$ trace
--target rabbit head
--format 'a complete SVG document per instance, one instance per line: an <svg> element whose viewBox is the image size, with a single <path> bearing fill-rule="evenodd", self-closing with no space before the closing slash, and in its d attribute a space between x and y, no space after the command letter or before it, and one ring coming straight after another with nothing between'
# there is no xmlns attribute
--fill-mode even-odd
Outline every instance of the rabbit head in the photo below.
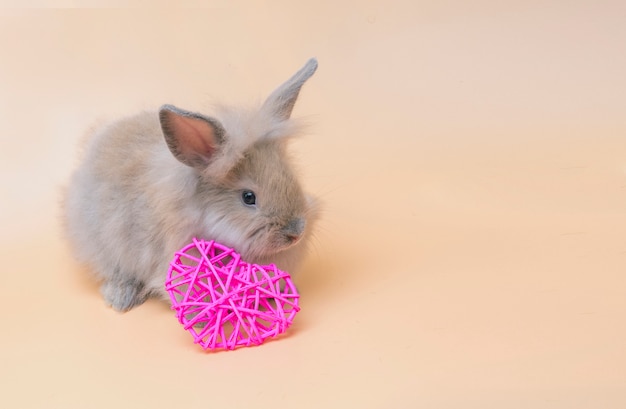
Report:
<svg viewBox="0 0 626 409"><path fill-rule="evenodd" d="M272 261L273 256L301 243L306 236L315 215L315 202L303 192L286 149L288 140L298 129L297 123L289 118L301 88L307 79L311 77L317 68L317 61L313 58L290 79L275 90L257 110L238 110L222 108L215 117L189 112L170 105L161 106L159 116L162 130L168 147L176 159L184 165L193 169L197 182L194 198L194 207L202 209L197 234L216 240L235 249L251 262Z"/></svg>

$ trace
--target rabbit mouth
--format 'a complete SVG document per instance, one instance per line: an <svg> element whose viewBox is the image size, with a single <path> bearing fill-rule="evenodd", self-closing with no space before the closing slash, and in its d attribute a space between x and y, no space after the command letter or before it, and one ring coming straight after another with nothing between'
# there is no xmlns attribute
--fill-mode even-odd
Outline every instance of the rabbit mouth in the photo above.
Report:
<svg viewBox="0 0 626 409"><path fill-rule="evenodd" d="M267 257L284 251L298 244L304 235L304 231L306 222L303 218L296 218L284 225L275 225L259 227L250 234L248 238L253 244L251 247L251 252L260 257Z"/></svg>
<svg viewBox="0 0 626 409"><path fill-rule="evenodd" d="M260 237L262 235L256 235L252 244L248 249L247 256L254 260L258 259L271 261L272 257L289 249L297 245L302 239L302 235L287 234L281 233L276 233L270 234L264 238Z"/></svg>
<svg viewBox="0 0 626 409"><path fill-rule="evenodd" d="M302 237L302 235L285 235L285 239L287 243L288 247L290 247L297 244L301 239Z"/></svg>
<svg viewBox="0 0 626 409"><path fill-rule="evenodd" d="M268 256L282 252L298 244L302 237L301 235L285 234L277 234L269 240L266 246L261 250L264 256Z"/></svg>

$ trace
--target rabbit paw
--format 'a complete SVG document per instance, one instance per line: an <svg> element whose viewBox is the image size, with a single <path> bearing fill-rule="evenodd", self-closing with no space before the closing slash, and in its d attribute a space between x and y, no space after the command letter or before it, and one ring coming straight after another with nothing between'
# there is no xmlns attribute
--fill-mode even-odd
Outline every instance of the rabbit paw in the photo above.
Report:
<svg viewBox="0 0 626 409"><path fill-rule="evenodd" d="M101 292L106 302L115 310L121 312L125 312L145 302L148 296L143 282L133 279L121 281L109 280L104 282L101 288Z"/></svg>

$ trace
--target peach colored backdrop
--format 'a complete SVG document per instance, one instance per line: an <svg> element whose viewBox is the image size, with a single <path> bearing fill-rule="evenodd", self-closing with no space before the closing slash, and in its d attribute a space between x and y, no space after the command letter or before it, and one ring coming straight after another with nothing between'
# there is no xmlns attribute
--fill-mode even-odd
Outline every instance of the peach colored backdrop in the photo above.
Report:
<svg viewBox="0 0 626 409"><path fill-rule="evenodd" d="M16 408L461 408L625 408L626 399L626 4L622 1L377 1L221 1L204 10L0 10L0 159L1 201L0 391L2 406ZM95 285L73 259L61 235L58 206L61 189L77 160L77 143L87 128L96 122L169 103L203 111L213 99L246 103L259 100L313 55L321 67L302 92L295 114L311 120L311 132L294 144L306 186L321 196L326 210L314 247L298 279L303 309L288 337L258 347L223 353L202 353L165 305L152 301L124 315L106 308ZM57 4L81 5L77 0Z"/></svg>

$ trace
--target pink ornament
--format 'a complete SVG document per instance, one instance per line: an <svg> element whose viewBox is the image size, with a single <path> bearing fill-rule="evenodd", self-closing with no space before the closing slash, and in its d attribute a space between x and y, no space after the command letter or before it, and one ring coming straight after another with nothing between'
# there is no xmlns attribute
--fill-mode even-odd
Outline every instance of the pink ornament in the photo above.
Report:
<svg viewBox="0 0 626 409"><path fill-rule="evenodd" d="M239 346L257 345L286 331L300 309L298 305L299 296L289 274L280 270L274 265L261 266L243 261L237 252L216 242L193 239L193 242L177 252L170 265L165 286L172 300L172 307L179 321L193 336L195 341L205 349L233 349Z"/></svg>

